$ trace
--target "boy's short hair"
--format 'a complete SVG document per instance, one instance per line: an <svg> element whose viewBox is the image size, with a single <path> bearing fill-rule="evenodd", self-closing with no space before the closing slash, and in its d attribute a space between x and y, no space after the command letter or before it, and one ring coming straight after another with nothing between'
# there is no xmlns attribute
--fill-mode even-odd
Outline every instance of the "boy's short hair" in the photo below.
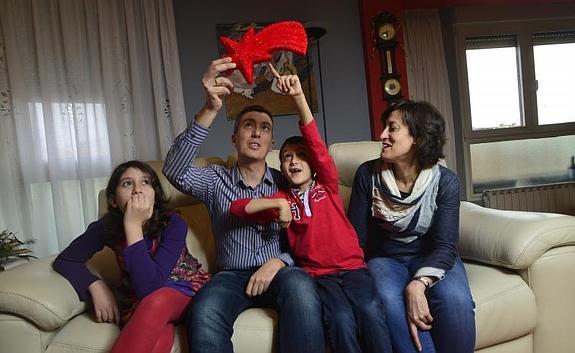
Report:
<svg viewBox="0 0 575 353"><path fill-rule="evenodd" d="M284 150L287 145L302 145L307 146L307 144L305 140L302 136L296 135L294 136L288 137L282 144L280 149L279 156L280 162L282 161Z"/></svg>
<svg viewBox="0 0 575 353"><path fill-rule="evenodd" d="M270 111L263 107L264 106L256 105L250 105L245 107L244 107L237 116L237 117L234 123L233 131L234 135L239 129L240 124L243 116L244 115L249 112L257 112L264 113L269 116L272 122L272 128L273 126L273 117Z"/></svg>

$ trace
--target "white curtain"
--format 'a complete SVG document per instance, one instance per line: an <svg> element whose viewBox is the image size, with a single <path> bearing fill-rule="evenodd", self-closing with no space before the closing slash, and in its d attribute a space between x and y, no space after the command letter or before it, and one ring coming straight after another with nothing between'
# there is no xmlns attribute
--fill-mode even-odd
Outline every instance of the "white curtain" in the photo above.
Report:
<svg viewBox="0 0 575 353"><path fill-rule="evenodd" d="M163 159L174 136L186 127L172 1L168 0L0 0L0 230L9 229L23 239L36 239L33 250L39 256L57 253L97 218L97 192L105 186L110 170L120 162L132 159Z"/></svg>
<svg viewBox="0 0 575 353"><path fill-rule="evenodd" d="M444 150L446 163L450 169L457 171L455 148L453 116L449 80L447 71L439 13L437 9L418 9L416 10L406 10L403 14L405 50L408 76L408 86L411 99L427 101L437 107L445 119L447 140Z"/></svg>

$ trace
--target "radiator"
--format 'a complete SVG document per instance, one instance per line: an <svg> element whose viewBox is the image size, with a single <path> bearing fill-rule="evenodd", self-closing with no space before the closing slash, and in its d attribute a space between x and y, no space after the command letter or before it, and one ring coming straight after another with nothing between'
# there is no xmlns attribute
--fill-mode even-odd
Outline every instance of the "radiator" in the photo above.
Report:
<svg viewBox="0 0 575 353"><path fill-rule="evenodd" d="M482 195L485 207L498 209L558 213L570 215L575 215L575 182L567 182L565 183L560 183L523 187L518 187L503 189L485 190Z"/></svg>

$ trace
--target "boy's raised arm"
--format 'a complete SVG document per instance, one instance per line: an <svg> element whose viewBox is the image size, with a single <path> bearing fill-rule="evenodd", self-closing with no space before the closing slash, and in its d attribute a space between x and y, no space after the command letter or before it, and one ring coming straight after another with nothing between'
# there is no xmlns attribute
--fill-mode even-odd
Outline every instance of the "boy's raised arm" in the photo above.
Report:
<svg viewBox="0 0 575 353"><path fill-rule="evenodd" d="M292 97L296 106L300 120L301 125L305 126L314 119L311 111L307 103L298 75L292 75L280 76L273 66L269 63L268 67L277 81L277 88L284 94Z"/></svg>
<svg viewBox="0 0 575 353"><path fill-rule="evenodd" d="M314 120L312 113L307 103L298 75L290 75L280 76L271 63L269 67L277 82L278 89L284 94L292 97L296 106L300 120L300 129L309 149L310 153L311 164L316 174L316 180L322 181L333 192L338 193L338 176L335 164L328 151L325 141L322 140L316 124L311 124Z"/></svg>

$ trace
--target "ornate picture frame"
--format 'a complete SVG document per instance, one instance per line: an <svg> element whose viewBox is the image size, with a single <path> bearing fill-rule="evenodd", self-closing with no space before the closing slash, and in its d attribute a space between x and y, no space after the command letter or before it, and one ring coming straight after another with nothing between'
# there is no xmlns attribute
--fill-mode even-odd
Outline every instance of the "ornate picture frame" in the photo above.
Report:
<svg viewBox="0 0 575 353"><path fill-rule="evenodd" d="M254 84L248 84L238 70L234 70L228 76L234 84L234 92L225 98L227 120L235 120L239 112L245 107L251 105L261 105L270 111L275 116L298 114L291 99L274 91L275 80L265 63L254 65ZM305 95L312 112L317 112L317 104L316 83L313 72L313 68L309 55L302 56L286 51L273 52L273 65L280 75L293 74L298 74ZM254 28L257 32L267 25L263 23L238 23L234 24L216 24L219 56L223 56L226 52L219 40L220 35L236 40L240 40L244 33L250 28Z"/></svg>

